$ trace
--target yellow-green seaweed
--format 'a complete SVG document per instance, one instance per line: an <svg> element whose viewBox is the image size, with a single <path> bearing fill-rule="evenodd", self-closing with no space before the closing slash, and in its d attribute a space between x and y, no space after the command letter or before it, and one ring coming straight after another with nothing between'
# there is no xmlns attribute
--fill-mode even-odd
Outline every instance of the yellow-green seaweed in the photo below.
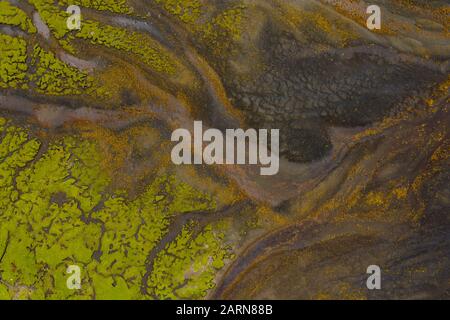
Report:
<svg viewBox="0 0 450 320"><path fill-rule="evenodd" d="M42 299L150 299L154 297L165 298L201 298L214 284L214 275L223 265L229 250L223 243L222 234L208 226L195 236L190 226L186 226L176 239L157 255L150 279L159 279L160 283L156 288L153 282L149 282L148 295L142 291L143 279L152 261L148 261L149 254L166 235L174 218L192 211L213 210L216 204L211 197L179 181L169 174L154 179L139 196L131 200L122 192L109 190L110 179L100 167L100 154L94 142L73 137L68 137L55 141L44 147L38 139L30 137L26 130L13 125L0 117L0 249L5 252L0 262L0 298ZM66 287L67 275L66 270L69 265L79 265L82 271L82 289L73 291ZM177 255L174 268L167 268L166 252ZM186 279L186 284L180 287L180 279ZM192 273L187 271L192 267Z"/></svg>

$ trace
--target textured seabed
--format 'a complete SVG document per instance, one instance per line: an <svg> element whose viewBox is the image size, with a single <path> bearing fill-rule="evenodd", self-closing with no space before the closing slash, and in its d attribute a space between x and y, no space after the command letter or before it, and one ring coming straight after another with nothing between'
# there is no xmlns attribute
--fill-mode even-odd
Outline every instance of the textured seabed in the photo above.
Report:
<svg viewBox="0 0 450 320"><path fill-rule="evenodd" d="M0 299L450 299L450 247L449 74L450 42L448 1L391 0L341 0L102 0L0 0ZM210 128L280 128L280 172L273 176L261 176L256 166L175 166L171 160L171 132L177 128L191 128L195 119ZM378 4L382 9L382 29L370 31L366 26L368 4ZM382 290L368 290L366 283L368 265L379 265L382 271ZM67 29L67 6L80 5L82 15L80 31ZM81 290L70 290L66 284L70 264L81 267Z"/></svg>

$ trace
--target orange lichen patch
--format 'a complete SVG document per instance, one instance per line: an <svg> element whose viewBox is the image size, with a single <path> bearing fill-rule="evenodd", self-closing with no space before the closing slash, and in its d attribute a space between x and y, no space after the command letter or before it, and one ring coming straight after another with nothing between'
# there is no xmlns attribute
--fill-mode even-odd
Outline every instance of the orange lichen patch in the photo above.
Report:
<svg viewBox="0 0 450 320"><path fill-rule="evenodd" d="M357 34L349 30L349 29L345 22L337 19L333 19L317 8L317 11L300 10L283 2L278 2L277 7L281 14L284 22L301 32L308 29L313 28L322 33L331 36L338 36L339 40L339 45L344 46L351 40L358 38Z"/></svg>
<svg viewBox="0 0 450 320"><path fill-rule="evenodd" d="M442 107L442 103L437 103L444 100L448 101L448 90L450 86L450 75L447 80L436 86L429 98L422 100L424 101L423 105L418 105L408 107L394 116L385 117L381 122L374 125L359 133L352 137L353 142L357 142L366 138L378 135L384 132L388 129L399 125L403 122L414 117L422 117L437 112ZM418 137L424 137L424 126L418 128L419 132Z"/></svg>
<svg viewBox="0 0 450 320"><path fill-rule="evenodd" d="M220 78L216 72L212 69L205 59L204 59L199 55L192 55L191 57L200 68L203 73L204 81L208 83L211 87L214 92L212 92L225 108L227 112L231 114L234 118L239 119L243 122L244 117L241 111L233 106L230 102L225 89Z"/></svg>
<svg viewBox="0 0 450 320"><path fill-rule="evenodd" d="M155 113L148 109L144 109L144 108L137 106L139 107L131 106L127 106L127 108L123 110L124 114L126 114L128 118L129 117L138 119L141 118L150 119L154 119L155 117Z"/></svg>
<svg viewBox="0 0 450 320"><path fill-rule="evenodd" d="M342 207L342 204L350 205L357 202L359 194L359 190L353 189L350 193L351 200L347 199L349 196L345 195L345 191L336 194L335 185L339 184L343 184L346 178L351 182L352 179L356 179L359 175L363 173L361 164L357 163L356 165L348 166L342 166L341 170L336 170L330 174L326 180L319 184L309 191L305 193L299 202L294 205L293 210L299 217L309 216L313 218L316 218L324 212L331 212ZM333 197L329 198L328 194L333 194Z"/></svg>
<svg viewBox="0 0 450 320"><path fill-rule="evenodd" d="M271 228L275 227L279 227L285 225L290 221L287 217L277 213L272 210L269 206L264 206L264 205L257 208L256 214L257 215L259 224L270 227Z"/></svg>
<svg viewBox="0 0 450 320"><path fill-rule="evenodd" d="M444 32L448 35L450 35L450 18L449 20L450 12L450 7L448 6L442 6L444 7L438 8L433 10L432 14L434 18L444 25Z"/></svg>
<svg viewBox="0 0 450 320"><path fill-rule="evenodd" d="M228 287L231 292L234 286L240 291L236 297L245 297L260 298L262 293L264 298L271 298L272 291L280 291L287 296L296 297L302 299L366 299L366 290L360 286L352 284L345 275L355 274L355 269L359 267L357 262L349 266L345 258L341 259L338 257L345 257L349 252L349 245L358 247L357 240L331 236L325 240L301 249L279 250L274 253L269 250L267 255L259 257L241 276L236 278L232 285ZM280 283L279 273L290 274L289 278L285 277ZM323 261L333 260L332 264L324 264ZM292 288L288 283L296 283L296 287ZM321 274L320 279L314 275ZM239 286L246 281L247 285ZM223 297L227 297L226 289ZM338 243L343 245L334 245Z"/></svg>
<svg viewBox="0 0 450 320"><path fill-rule="evenodd" d="M380 192L371 192L367 195L366 199L366 203L372 206L383 206L386 204L384 194Z"/></svg>
<svg viewBox="0 0 450 320"><path fill-rule="evenodd" d="M99 143L99 147L102 149L105 156L103 163L103 167L109 168L112 173L117 170L124 165L125 161L129 157L131 150L128 137L124 135L118 135L106 129L98 128L97 130L90 133L83 134L83 136L90 138L95 138Z"/></svg>
<svg viewBox="0 0 450 320"><path fill-rule="evenodd" d="M196 109L195 102L191 101L191 99L184 93L180 91L178 93L177 91L176 97L177 101L191 114L195 114L194 113Z"/></svg>
<svg viewBox="0 0 450 320"><path fill-rule="evenodd" d="M434 105L435 101L434 99L430 98L431 99L426 99L425 101L428 106L431 107Z"/></svg>
<svg viewBox="0 0 450 320"><path fill-rule="evenodd" d="M313 300L333 300L334 297L328 293L323 292L321 293L316 294L313 298Z"/></svg>
<svg viewBox="0 0 450 320"><path fill-rule="evenodd" d="M400 188L395 188L393 191L393 193L397 199L401 200L406 198L408 191L409 190L405 187L398 187Z"/></svg>
<svg viewBox="0 0 450 320"><path fill-rule="evenodd" d="M440 84L437 88L434 93L434 95L440 95L444 94L448 95L449 90L450 86L450 74L447 78L447 80Z"/></svg>
<svg viewBox="0 0 450 320"><path fill-rule="evenodd" d="M387 210L395 202L398 206L399 202L397 201L402 201L407 200L408 190L409 186L407 185L405 181L401 181L397 182L393 181L388 184L392 185L396 185L398 186L393 188L388 186L388 189L384 191L375 191L369 192L365 198L365 201L369 206L382 207Z"/></svg>
<svg viewBox="0 0 450 320"><path fill-rule="evenodd" d="M437 161L448 160L450 157L450 141L448 140L446 140L442 145L437 148L433 154L432 153L431 160L434 162L439 162Z"/></svg>
<svg viewBox="0 0 450 320"><path fill-rule="evenodd" d="M357 206L364 197L364 193L366 185L372 178L374 172L369 169L370 167L366 165L371 159L371 154L366 154L357 162L353 164L347 169L341 173L344 176L339 179L339 184L344 184L344 182L352 187L343 188L332 197L323 202L323 205L316 208L315 216L317 216L323 212L329 212L345 209L346 212ZM371 169L375 171L375 168Z"/></svg>
<svg viewBox="0 0 450 320"><path fill-rule="evenodd" d="M397 0L393 2L398 4L404 8L406 8L411 11L418 15L422 15L429 16L433 18L445 26L445 32L448 33L449 25L450 27L450 22L448 18L450 13L450 9L448 5L443 5L440 7L433 7L430 3L424 2L414 2L410 0Z"/></svg>
<svg viewBox="0 0 450 320"><path fill-rule="evenodd" d="M348 202L348 206L349 208L353 208L358 202L362 196L363 186L357 186L350 194L347 200Z"/></svg>
<svg viewBox="0 0 450 320"><path fill-rule="evenodd" d="M439 146L431 156L424 171L423 171L418 175L415 178L412 184L412 190L417 194L419 194L421 189L425 182L429 181L431 179L437 174L445 170L445 166L442 166L449 157L449 142L447 139L444 143Z"/></svg>
<svg viewBox="0 0 450 320"><path fill-rule="evenodd" d="M412 184L412 190L417 194L419 194L421 189L425 182L429 181L431 179L437 174L443 171L444 169L442 167L429 163L427 167L423 172L416 176Z"/></svg>
<svg viewBox="0 0 450 320"><path fill-rule="evenodd" d="M147 81L142 81L141 71L136 67L122 63L118 61L114 61L111 65L102 72L98 74L99 81L103 84L103 87L113 101L117 102L122 100L121 93L124 90L129 90L136 94L140 101L146 101L154 98L151 88L147 85Z"/></svg>
<svg viewBox="0 0 450 320"><path fill-rule="evenodd" d="M337 222L353 217L364 217L376 220L390 221L396 219L393 214L400 207L406 207L411 212L415 212L412 206L408 201L407 195L409 186L406 182L396 181L389 182L389 186L386 191L377 189L366 193L364 185L358 185L348 196L342 195L333 197L322 206L317 209L315 215L317 217L326 212L336 212L335 218Z"/></svg>
<svg viewBox="0 0 450 320"><path fill-rule="evenodd" d="M332 25L324 16L319 13L310 13L309 16L310 19L315 21L318 27L323 31L327 33L334 31L334 29Z"/></svg>
<svg viewBox="0 0 450 320"><path fill-rule="evenodd" d="M107 171L109 176L114 176L120 173L120 169L124 166L126 159L131 155L131 145L130 147L128 136L121 134L117 134L111 130L99 126L88 122L77 122L73 124L79 131L82 137L85 138L94 140L98 145L99 151L101 154L101 169Z"/></svg>
<svg viewBox="0 0 450 320"><path fill-rule="evenodd" d="M280 5L280 7L279 8L282 14L285 19L285 22L289 24L291 27L295 29L299 27L302 21L302 19L299 13L299 11L294 8L289 7Z"/></svg>
<svg viewBox="0 0 450 320"><path fill-rule="evenodd" d="M100 166L108 175L112 177L112 185L116 188L124 189L131 195L139 192L141 185L145 185L146 179L150 176L155 174L159 170L163 170L167 165L170 160L170 152L151 152L156 148L163 149L168 147L166 143L161 143L161 137L158 130L150 127L144 123L135 125L125 130L119 131L108 129L92 123L82 122L76 122L73 125L83 138L95 141L102 156Z"/></svg>
<svg viewBox="0 0 450 320"><path fill-rule="evenodd" d="M365 11L359 10L349 10L349 8L342 3L338 1L337 2L333 4L333 6L336 10L338 12L351 19L359 24L363 26L366 26L366 20L367 20ZM357 1L349 1L352 3L357 3Z"/></svg>
<svg viewBox="0 0 450 320"><path fill-rule="evenodd" d="M408 179L402 178L385 183L384 187L380 187L368 193L365 197L365 203L374 209L379 213L374 213L373 217L390 216L394 216L395 212L400 212L400 216L395 219L399 220L406 219L414 223L419 222L424 213L426 206L421 193L422 186L426 183L430 183L434 176L445 170L443 166L435 161L441 161L447 157L448 159L448 150L446 155L441 155L442 151L449 145L444 143L438 147L433 154L429 154L428 161L421 173ZM428 141L421 141L418 145L435 144L439 143L437 139L443 138L439 132L428 135ZM401 212L407 212L407 214L401 214Z"/></svg>
<svg viewBox="0 0 450 320"><path fill-rule="evenodd" d="M368 298L366 296L360 288L356 289L346 283L343 283L339 285L340 298L346 300L364 300Z"/></svg>
<svg viewBox="0 0 450 320"><path fill-rule="evenodd" d="M347 169L341 164L340 175L336 171L325 180L300 199L293 209L302 217L306 215L311 218L319 219L325 217L339 221L351 219L369 219L375 221L391 222L406 221L412 223L419 223L425 212L426 204L423 198L422 189L432 182L434 178L445 170L445 163L449 157L449 141L446 134L445 123L439 120L435 123L425 119L434 119L434 113L424 108L421 116L424 122L420 124L410 123L411 117L403 117L404 124L397 123L395 128L404 127L402 131L409 130L414 133L413 139L408 140L407 146L403 141L405 136L394 137L405 147L391 148L389 152L383 152L383 158L377 160L377 153L370 152L359 159L356 163L352 163ZM382 173L386 163L398 163L397 157L407 152L412 153L415 147L421 152L412 156L412 160L418 157L424 158L421 164L422 168L417 175L393 178L380 184L380 179L384 179ZM392 134L398 131L389 129L388 133L382 128L377 131L383 139L393 139ZM337 184L341 187L336 189Z"/></svg>

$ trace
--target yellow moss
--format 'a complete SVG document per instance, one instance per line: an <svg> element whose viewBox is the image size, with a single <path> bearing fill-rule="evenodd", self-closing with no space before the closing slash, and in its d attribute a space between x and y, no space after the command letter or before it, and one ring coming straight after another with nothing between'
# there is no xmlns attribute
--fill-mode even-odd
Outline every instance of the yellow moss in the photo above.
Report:
<svg viewBox="0 0 450 320"><path fill-rule="evenodd" d="M28 69L26 62L27 57L26 50L26 44L25 40L19 37L12 37L8 35L0 34L0 88L27 88L26 81L26 73Z"/></svg>
<svg viewBox="0 0 450 320"><path fill-rule="evenodd" d="M167 12L181 20L182 22L191 24L196 22L199 17L200 17L202 9L202 2L199 0L153 0L157 3L163 7Z"/></svg>
<svg viewBox="0 0 450 320"><path fill-rule="evenodd" d="M0 1L0 24L5 24L20 27L23 31L31 33L36 33L36 29L31 20L24 11L12 5L7 1Z"/></svg>
<svg viewBox="0 0 450 320"><path fill-rule="evenodd" d="M223 11L209 22L199 26L197 29L198 36L202 42L206 44L213 53L219 55L230 54L234 42L240 40L242 32L242 27L244 20L244 11L246 7L242 5L239 5Z"/></svg>
<svg viewBox="0 0 450 320"><path fill-rule="evenodd" d="M77 5L88 8L91 8L102 11L110 11L115 13L130 14L133 10L127 4L127 0L100 0L102 1L94 0L59 0L58 4L62 6L66 7L70 5Z"/></svg>

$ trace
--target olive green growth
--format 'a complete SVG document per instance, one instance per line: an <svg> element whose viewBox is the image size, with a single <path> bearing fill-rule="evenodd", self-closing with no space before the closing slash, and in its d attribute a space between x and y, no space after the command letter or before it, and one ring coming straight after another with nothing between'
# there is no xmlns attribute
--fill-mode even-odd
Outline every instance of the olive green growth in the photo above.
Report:
<svg viewBox="0 0 450 320"><path fill-rule="evenodd" d="M156 3L160 5L169 13L175 16L179 19L185 23L192 23L196 22L199 17L200 17L201 13L202 4L200 0L155 0Z"/></svg>
<svg viewBox="0 0 450 320"><path fill-rule="evenodd" d="M208 290L214 286L214 277L229 255L229 248L224 245L223 235L208 226L195 233L191 225L185 226L182 232L150 261L151 251L160 249L158 245L170 231L172 222L188 212L215 209L215 203L212 198L169 175L159 177L153 180L140 195L133 199L128 198L124 192L110 190L110 179L100 167L102 155L94 142L73 137L67 137L44 146L38 139L30 137L26 130L13 125L0 117L0 251L2 255L0 262L0 299L135 299L170 298L195 298L204 297ZM66 270L69 265L78 265L81 270L81 290L70 290L66 284L68 276ZM148 286L147 292L142 291L143 286ZM159 281L157 287L153 281Z"/></svg>
<svg viewBox="0 0 450 320"><path fill-rule="evenodd" d="M132 9L127 5L127 1L123 0L100 0L102 1L96 0L61 0L57 2L60 6L67 7L70 5L77 5L82 7L95 9L101 11L110 11L116 13L128 14L132 12Z"/></svg>
<svg viewBox="0 0 450 320"><path fill-rule="evenodd" d="M67 27L67 19L69 15L59 7L55 5L53 0L29 0L28 2L34 6L42 19L47 25L52 32L56 39L62 39L70 31Z"/></svg>
<svg viewBox="0 0 450 320"><path fill-rule="evenodd" d="M73 53L75 50L70 43L76 38L80 39L87 40L94 45L99 45L129 53L135 54L141 61L156 71L171 74L175 72L176 68L175 63L163 49L154 41L149 37L143 34L136 32L130 32L125 29L112 26L86 19L82 19L81 30L69 30L67 27L67 21L69 14L64 11L62 7L55 6L52 0L29 0L36 8L42 18L49 27L55 37L63 47L65 49ZM121 10L125 10L123 6L118 3L117 6L113 5L113 1L104 1L100 2L90 1L78 1L82 5L101 10L109 8L113 11Z"/></svg>
<svg viewBox="0 0 450 320"><path fill-rule="evenodd" d="M35 82L38 92L56 95L75 95L85 93L88 88L92 87L93 83L93 79L88 74L68 65L55 57L53 53L45 51L37 45L33 49L32 63L36 69L35 73L31 76L31 80Z"/></svg>
<svg viewBox="0 0 450 320"><path fill-rule="evenodd" d="M170 58L168 54L164 53L152 39L142 34L135 32L130 32L124 29L102 24L94 21L87 21L89 20L83 22L81 30L76 33L76 37L87 40L92 44L97 45L101 45L109 48L113 48L125 52L129 52L138 56L140 60L153 69L159 72L164 72L172 75L175 71L175 63Z"/></svg>
<svg viewBox="0 0 450 320"><path fill-rule="evenodd" d="M242 32L242 27L245 10L245 6L240 5L229 9L225 10L208 22L200 26L197 30L199 39L215 54L220 55L229 54L234 42L240 39Z"/></svg>
<svg viewBox="0 0 450 320"><path fill-rule="evenodd" d="M19 37L13 37L0 33L0 88L26 88L26 73L28 69L26 61L26 41Z"/></svg>
<svg viewBox="0 0 450 320"><path fill-rule="evenodd" d="M36 33L36 29L32 22L28 17L25 12L18 8L12 5L7 1L0 1L0 24L4 24L14 26L20 27L24 31L30 33Z"/></svg>
<svg viewBox="0 0 450 320"><path fill-rule="evenodd" d="M197 235L194 234L194 225L187 225L172 243L167 244L166 248L158 254L153 266L153 271L149 281L150 285L151 293L159 299L197 299L204 298L209 290L215 286L214 279L216 272L224 266L224 260L230 258L228 249L222 245L223 235L220 231L214 231L212 225L208 225Z"/></svg>

